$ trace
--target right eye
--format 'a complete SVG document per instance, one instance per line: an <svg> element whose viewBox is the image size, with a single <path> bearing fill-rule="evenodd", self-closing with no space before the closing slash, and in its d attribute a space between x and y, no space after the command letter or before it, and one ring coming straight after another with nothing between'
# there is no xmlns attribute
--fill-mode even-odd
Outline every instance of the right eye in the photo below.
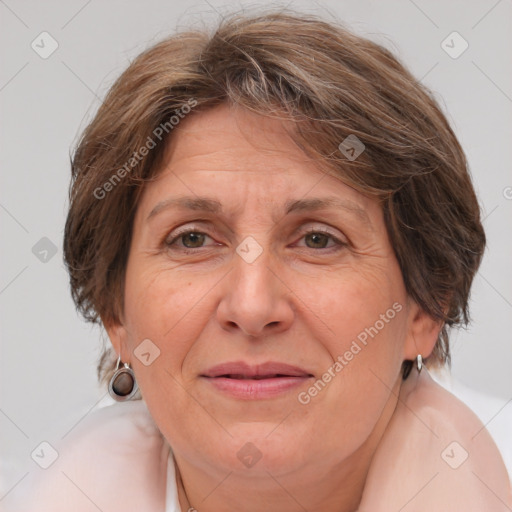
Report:
<svg viewBox="0 0 512 512"><path fill-rule="evenodd" d="M165 243L167 247L171 248L175 246L179 249L183 250L187 252L191 250L202 248L206 238L211 238L206 234L196 230L192 230L190 229L176 234L172 239L166 241Z"/></svg>

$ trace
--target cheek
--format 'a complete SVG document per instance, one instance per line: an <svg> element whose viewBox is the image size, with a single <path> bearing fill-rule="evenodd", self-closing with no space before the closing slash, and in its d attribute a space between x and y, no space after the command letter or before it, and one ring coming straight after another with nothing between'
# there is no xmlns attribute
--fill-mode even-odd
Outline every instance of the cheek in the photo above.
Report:
<svg viewBox="0 0 512 512"><path fill-rule="evenodd" d="M137 272L137 268L128 267L125 291L125 310L126 324L130 333L128 341L132 344L137 343L141 338L150 338L164 350L172 339L174 351L187 339L193 338L194 332L199 331L201 326L198 320L203 307L201 300L213 286L203 277L168 270L168 268L156 268L146 265L150 269ZM187 337L183 337L183 331L189 333ZM142 264L138 268L144 268Z"/></svg>
<svg viewBox="0 0 512 512"><path fill-rule="evenodd" d="M400 272L387 262L379 262L375 265L359 268L354 265L339 272L324 276L315 282L315 286L303 285L297 290L302 302L314 312L317 318L318 332L324 331L323 341L333 358L349 350L353 341L358 340L366 353L384 351L386 347L392 350L392 345L399 344L403 335L403 328L406 316L405 311L406 295ZM379 338L379 343L368 343Z"/></svg>
<svg viewBox="0 0 512 512"><path fill-rule="evenodd" d="M315 290L304 291L304 301L316 299L315 308L324 325L326 334L320 338L331 359L329 365L325 367L317 385L307 391L303 401L309 401L308 406L320 414L322 409L338 412L333 421L337 423L337 428L348 436L364 439L374 426L389 398L391 389L396 383L402 362L402 348L405 338L407 319L405 303L406 295L401 283L401 275L392 279L386 273L353 271L344 279L331 279Z"/></svg>
<svg viewBox="0 0 512 512"><path fill-rule="evenodd" d="M128 266L125 287L125 303L124 307L127 330L126 344L131 355L131 361L142 395L158 425L171 425L180 424L175 420L182 417L181 411L193 409L182 378L182 365L195 340L199 337L204 325L205 317L204 304L201 300L211 286L204 279L164 268L156 268L141 262L137 266L135 260ZM149 357L144 358L143 353L150 353ZM193 411L200 416L201 410ZM172 432L171 438L177 434Z"/></svg>
<svg viewBox="0 0 512 512"><path fill-rule="evenodd" d="M184 363L195 342L200 336L208 319L206 297L214 284L203 277L172 271L167 268L153 268L137 273L133 267L128 267L125 291L125 314L127 330L126 344L131 355L132 365L142 394L148 406L154 405L152 410L157 411L166 402L164 410L171 409L176 414L187 405L187 396L183 389L189 384L183 380ZM143 356L149 352L150 356Z"/></svg>

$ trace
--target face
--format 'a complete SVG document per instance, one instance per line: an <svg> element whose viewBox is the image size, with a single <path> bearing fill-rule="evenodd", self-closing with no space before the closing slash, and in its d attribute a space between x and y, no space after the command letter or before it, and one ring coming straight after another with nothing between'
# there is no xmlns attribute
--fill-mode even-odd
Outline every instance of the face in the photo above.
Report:
<svg viewBox="0 0 512 512"><path fill-rule="evenodd" d="M345 461L360 454L382 431L397 400L391 390L400 385L400 365L405 358L414 358L421 348L411 346L418 311L408 299L379 205L318 168L290 140L280 122L224 105L188 117L176 128L160 174L144 189L136 214L126 274L123 316L120 324L107 329L116 350L133 367L144 398L157 425L174 450L176 457L198 468L216 468L220 471L246 471L251 462L262 456L252 470L284 475L306 466L327 467L329 461Z"/></svg>

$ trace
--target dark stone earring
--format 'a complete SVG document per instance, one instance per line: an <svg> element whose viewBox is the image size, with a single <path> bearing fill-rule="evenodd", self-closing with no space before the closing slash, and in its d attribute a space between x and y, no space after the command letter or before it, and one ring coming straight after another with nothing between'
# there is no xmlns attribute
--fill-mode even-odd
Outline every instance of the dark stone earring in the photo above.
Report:
<svg viewBox="0 0 512 512"><path fill-rule="evenodd" d="M116 369L110 380L108 390L111 397L115 400L120 402L130 400L134 396L138 389L138 387L135 379L135 375L128 363L123 363L121 367L121 358L119 357L116 364Z"/></svg>

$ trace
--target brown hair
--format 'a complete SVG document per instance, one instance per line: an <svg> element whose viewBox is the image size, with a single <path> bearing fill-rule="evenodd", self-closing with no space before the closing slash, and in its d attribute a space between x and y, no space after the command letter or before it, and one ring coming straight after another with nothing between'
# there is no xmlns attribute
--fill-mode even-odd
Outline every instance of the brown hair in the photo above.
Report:
<svg viewBox="0 0 512 512"><path fill-rule="evenodd" d="M480 220L480 211L462 148L430 92L410 74L388 50L335 24L313 16L281 11L251 16L231 15L210 34L207 29L178 33L141 53L111 88L95 117L84 132L73 157L69 212L65 228L64 256L70 275L72 295L79 311L90 321L102 320L105 325L117 322L123 307L123 284L135 210L145 182L157 174L166 144L177 122L191 111L198 112L226 102L239 105L258 113L293 122L292 138L300 149L317 160L319 166L364 194L379 200L408 294L430 315L445 324L429 361L437 365L449 362L448 327L468 322L468 301L471 283L480 263L486 240ZM356 136L366 147L358 158L351 160L338 147L349 135ZM112 369L112 351L104 350L99 367L100 378L107 379Z"/></svg>

